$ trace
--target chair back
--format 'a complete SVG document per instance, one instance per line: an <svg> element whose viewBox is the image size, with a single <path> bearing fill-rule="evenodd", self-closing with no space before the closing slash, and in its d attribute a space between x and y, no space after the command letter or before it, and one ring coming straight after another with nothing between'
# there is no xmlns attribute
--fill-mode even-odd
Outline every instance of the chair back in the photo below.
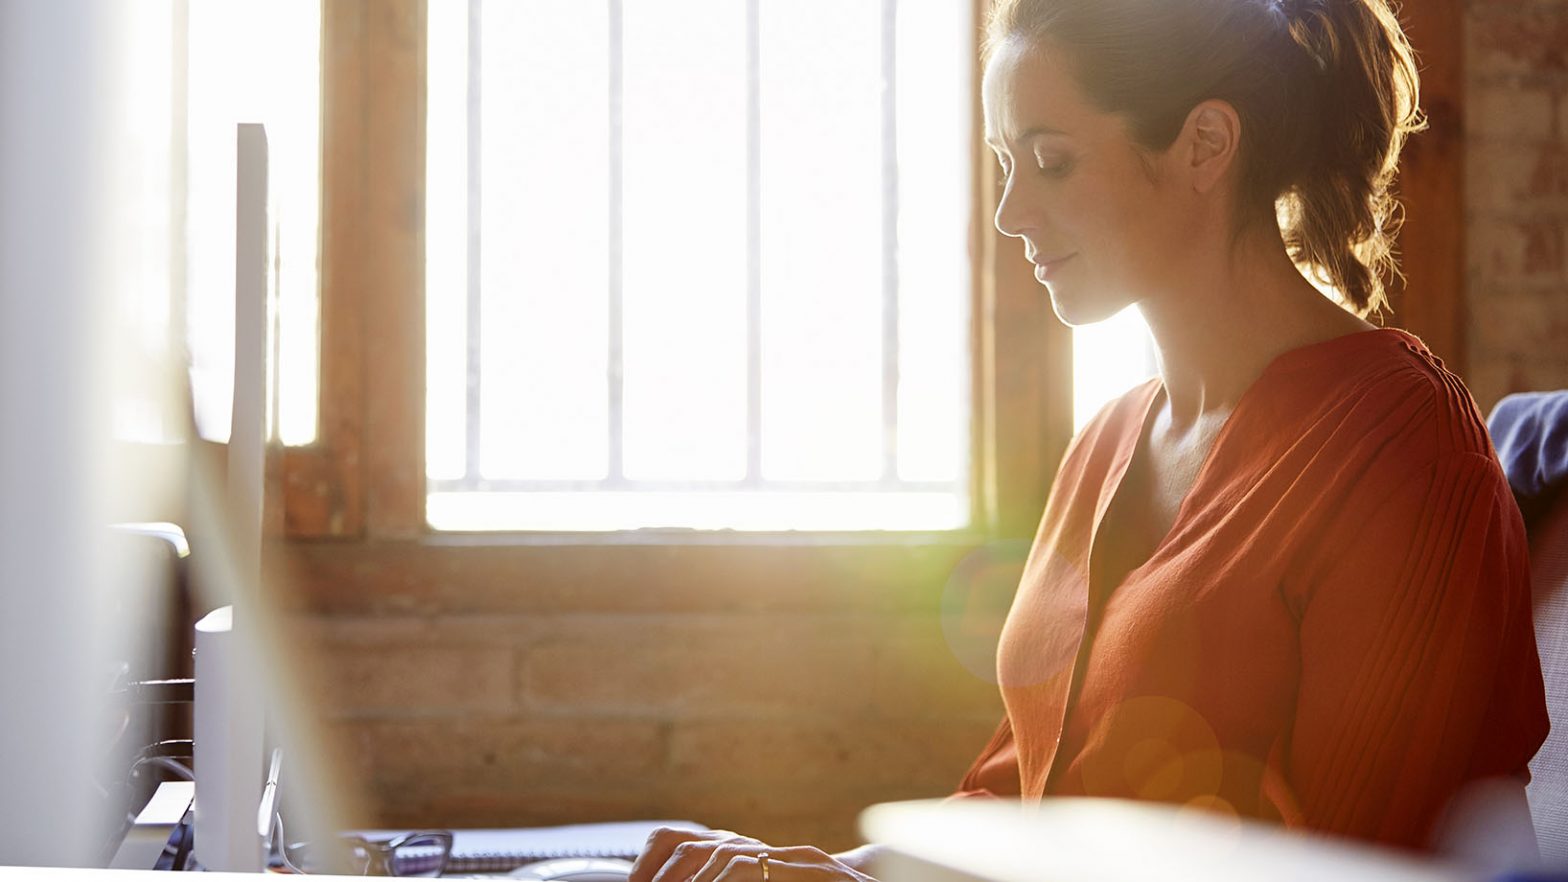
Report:
<svg viewBox="0 0 1568 882"><path fill-rule="evenodd" d="M1553 507L1533 522L1531 532L1531 562L1535 625L1551 723L1549 736L1530 764L1531 779L1526 790L1542 857L1549 866L1568 866L1568 492L1560 493Z"/></svg>

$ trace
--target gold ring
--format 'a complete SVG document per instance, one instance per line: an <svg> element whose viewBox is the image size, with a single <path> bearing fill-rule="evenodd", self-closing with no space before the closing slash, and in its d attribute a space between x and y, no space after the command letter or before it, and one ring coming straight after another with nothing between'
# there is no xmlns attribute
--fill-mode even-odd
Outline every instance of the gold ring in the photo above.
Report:
<svg viewBox="0 0 1568 882"><path fill-rule="evenodd" d="M770 877L769 866L769 855L767 851L763 851L759 853L757 858L758 864L761 869L761 876L762 882L769 882Z"/></svg>

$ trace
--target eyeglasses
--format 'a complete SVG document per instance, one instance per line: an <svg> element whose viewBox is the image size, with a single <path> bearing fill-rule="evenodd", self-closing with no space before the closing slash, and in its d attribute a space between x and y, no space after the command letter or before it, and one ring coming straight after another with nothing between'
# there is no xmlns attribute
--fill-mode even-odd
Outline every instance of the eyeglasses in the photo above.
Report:
<svg viewBox="0 0 1568 882"><path fill-rule="evenodd" d="M388 840L375 840L353 835L344 835L317 842L289 842L284 833L280 816L276 823L269 869L282 873L392 876L403 877L437 877L444 871L451 852L453 834L449 831L419 831L403 834Z"/></svg>

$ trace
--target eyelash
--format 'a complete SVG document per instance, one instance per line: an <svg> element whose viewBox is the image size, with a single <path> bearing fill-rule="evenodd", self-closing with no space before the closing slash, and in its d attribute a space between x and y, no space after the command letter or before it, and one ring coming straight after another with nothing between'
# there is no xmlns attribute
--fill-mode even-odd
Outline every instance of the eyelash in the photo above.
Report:
<svg viewBox="0 0 1568 882"><path fill-rule="evenodd" d="M1072 168L1072 160L1064 160L1053 165L1036 169L1043 176L1054 178L1061 178ZM996 182L997 190L1005 189L1010 172L1005 162L999 163L1001 174Z"/></svg>
<svg viewBox="0 0 1568 882"><path fill-rule="evenodd" d="M1061 177L1072 168L1072 162L1069 160L1064 160L1053 165L1039 169L1041 173L1054 177Z"/></svg>

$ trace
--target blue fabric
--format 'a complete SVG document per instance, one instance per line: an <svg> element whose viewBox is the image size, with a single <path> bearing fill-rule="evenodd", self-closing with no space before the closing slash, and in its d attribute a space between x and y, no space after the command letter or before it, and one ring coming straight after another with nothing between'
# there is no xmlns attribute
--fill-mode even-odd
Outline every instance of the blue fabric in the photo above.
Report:
<svg viewBox="0 0 1568 882"><path fill-rule="evenodd" d="M1568 481L1568 390L1552 392L1514 394L1501 399L1487 421L1502 465L1515 496L1528 521L1531 515L1543 510Z"/></svg>

